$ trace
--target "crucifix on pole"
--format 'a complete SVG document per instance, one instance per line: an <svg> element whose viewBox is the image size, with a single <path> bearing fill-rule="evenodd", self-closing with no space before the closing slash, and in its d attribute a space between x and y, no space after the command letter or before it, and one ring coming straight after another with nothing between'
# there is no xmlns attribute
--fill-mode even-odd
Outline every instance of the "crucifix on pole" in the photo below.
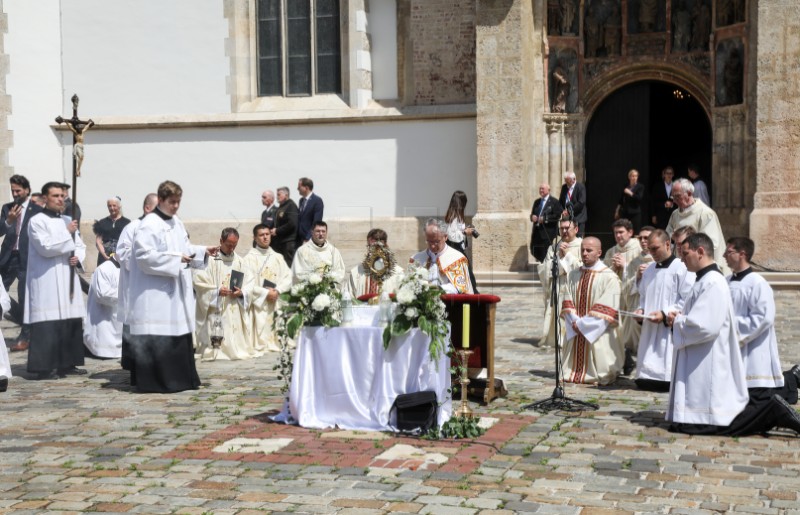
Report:
<svg viewBox="0 0 800 515"><path fill-rule="evenodd" d="M72 211L70 214L73 220L75 220L77 207L77 177L79 177L81 168L84 158L84 140L85 134L90 128L94 126L94 122L90 119L83 121L78 116L79 97L75 93L71 99L73 107L73 114L71 118L66 119L61 116L56 117L55 121L59 124L65 123L73 134L72 171ZM70 299L74 298L74 284L75 268L71 266L70 289ZM70 256L75 256L73 252ZM73 234L73 239L75 238L75 234Z"/></svg>

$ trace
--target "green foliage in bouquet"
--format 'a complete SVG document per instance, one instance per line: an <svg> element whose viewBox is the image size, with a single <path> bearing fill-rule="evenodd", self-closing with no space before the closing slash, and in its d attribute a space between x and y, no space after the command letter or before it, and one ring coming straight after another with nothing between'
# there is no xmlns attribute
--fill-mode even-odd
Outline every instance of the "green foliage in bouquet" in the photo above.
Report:
<svg viewBox="0 0 800 515"><path fill-rule="evenodd" d="M430 337L429 354L432 361L438 360L448 349L448 329L445 306L441 298L443 291L439 286L433 286L428 283L428 271L421 267L410 266L399 283L395 298L396 302L394 319L388 324L383 333L384 348L387 348L392 338L406 334L412 327L417 327Z"/></svg>

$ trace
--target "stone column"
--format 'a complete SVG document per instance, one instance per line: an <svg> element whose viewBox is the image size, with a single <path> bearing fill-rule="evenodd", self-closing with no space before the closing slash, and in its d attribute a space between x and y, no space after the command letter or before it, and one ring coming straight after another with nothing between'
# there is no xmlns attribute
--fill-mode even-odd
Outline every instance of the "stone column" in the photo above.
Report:
<svg viewBox="0 0 800 515"><path fill-rule="evenodd" d="M475 242L473 252L474 268L479 271L525 270L529 257L528 242L530 231L529 215L534 183L548 177L543 169L536 173L534 156L537 130L534 126L534 114L543 108L543 72L534 68L541 65L541 5L535 13L532 0L494 0L477 2L476 34L477 98L477 161L478 211L473 220L482 237Z"/></svg>
<svg viewBox="0 0 800 515"><path fill-rule="evenodd" d="M790 271L800 270L800 259L797 252L800 242L800 147L797 136L800 132L800 99L797 94L797 86L800 82L800 23L797 13L797 3L792 0L759 0L758 5L758 28L757 55L751 54L750 59L757 60L758 76L756 91L757 100L756 141L757 185L754 209L750 217L750 236L756 243L755 263L775 270Z"/></svg>
<svg viewBox="0 0 800 515"><path fill-rule="evenodd" d="M342 68L349 71L345 90L348 94L348 103L350 107L360 109L367 108L372 98L371 54L367 18L369 0L348 0L347 5L347 14L346 23L342 23L343 31L347 30L347 59L350 65Z"/></svg>

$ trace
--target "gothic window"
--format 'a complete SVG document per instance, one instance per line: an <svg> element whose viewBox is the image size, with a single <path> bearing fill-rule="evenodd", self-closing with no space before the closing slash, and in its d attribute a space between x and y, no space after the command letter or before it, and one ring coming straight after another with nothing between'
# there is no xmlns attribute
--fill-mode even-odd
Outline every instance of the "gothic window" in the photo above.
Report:
<svg viewBox="0 0 800 515"><path fill-rule="evenodd" d="M258 96L308 96L327 93L339 93L341 89L341 71L339 17L339 0L258 0L257 6L258 68Z"/></svg>

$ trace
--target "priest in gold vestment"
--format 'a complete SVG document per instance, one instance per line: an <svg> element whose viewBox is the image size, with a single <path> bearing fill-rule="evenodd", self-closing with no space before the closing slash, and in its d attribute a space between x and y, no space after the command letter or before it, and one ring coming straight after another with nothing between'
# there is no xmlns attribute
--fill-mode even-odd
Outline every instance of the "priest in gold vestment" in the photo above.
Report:
<svg viewBox="0 0 800 515"><path fill-rule="evenodd" d="M260 223L253 228L255 246L249 250L243 259L243 270L246 278L245 289L248 294L248 301L247 310L252 326L253 346L256 352L273 351L279 351L280 347L276 334L272 326L273 319L280 293L289 291L292 283L291 272L283 256L270 248L271 238L270 228Z"/></svg>
<svg viewBox="0 0 800 515"><path fill-rule="evenodd" d="M619 303L621 284L617 275L600 261L601 251L600 241L594 237L583 238L581 246L582 267L569 273L560 315L565 319L566 335L562 357L563 366L562 370L563 378L566 382L608 385L615 381L623 365L624 349L617 333Z"/></svg>

